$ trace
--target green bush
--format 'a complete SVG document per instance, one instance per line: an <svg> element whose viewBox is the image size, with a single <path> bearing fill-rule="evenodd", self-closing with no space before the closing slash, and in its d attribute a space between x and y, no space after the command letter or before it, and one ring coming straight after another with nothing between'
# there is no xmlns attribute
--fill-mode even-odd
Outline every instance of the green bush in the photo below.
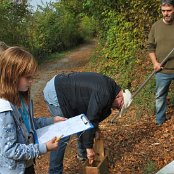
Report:
<svg viewBox="0 0 174 174"><path fill-rule="evenodd" d="M25 47L29 49L36 57L40 59L44 59L47 55L69 49L89 39L93 36L95 29L95 22L91 18L86 16L80 9L76 2L76 5L62 1L51 3L49 3L44 6L38 6L37 11L32 11L32 7L28 6L27 1L22 3L12 3L11 0L2 0L0 4L0 22L2 27L0 29L0 39L10 45L20 45ZM75 7L77 10L73 11Z"/></svg>
<svg viewBox="0 0 174 174"><path fill-rule="evenodd" d="M116 79L117 82L121 85L123 89L128 88L132 93L137 90L138 86L142 83L145 78L152 70L152 64L148 70L147 64L148 60L145 51L148 34L152 25L156 20L160 18L161 14L160 9L160 1L152 0L120 0L116 1L96 0L97 1L89 0L85 0L84 7L90 15L94 17L96 21L98 21L99 30L100 46L93 62L96 71L106 74ZM155 85L153 81L149 81L146 87L141 91L141 95L137 95L135 102L139 108L140 107L147 111L146 113L154 113L154 97ZM137 114L142 116L142 113Z"/></svg>
<svg viewBox="0 0 174 174"><path fill-rule="evenodd" d="M26 3L20 4L13 3L9 0L2 0L0 4L0 21L1 25L0 30L0 40L5 42L10 45L19 45L27 47L29 46L29 38L28 32L27 30L29 25L28 21L30 21L31 15L30 11L28 10L28 6Z"/></svg>

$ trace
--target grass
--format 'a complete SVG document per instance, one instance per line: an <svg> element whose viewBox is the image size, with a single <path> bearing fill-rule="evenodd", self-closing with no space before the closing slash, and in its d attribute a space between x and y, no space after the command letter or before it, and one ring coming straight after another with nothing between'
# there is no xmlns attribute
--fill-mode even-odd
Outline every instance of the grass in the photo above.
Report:
<svg viewBox="0 0 174 174"><path fill-rule="evenodd" d="M154 174L156 170L155 164L151 161L148 161L145 167L144 166L143 174Z"/></svg>

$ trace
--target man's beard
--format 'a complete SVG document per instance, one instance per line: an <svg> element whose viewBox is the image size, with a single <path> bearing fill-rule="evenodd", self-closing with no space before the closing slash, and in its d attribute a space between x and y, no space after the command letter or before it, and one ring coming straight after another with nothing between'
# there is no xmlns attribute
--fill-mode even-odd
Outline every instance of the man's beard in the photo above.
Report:
<svg viewBox="0 0 174 174"><path fill-rule="evenodd" d="M174 14L170 16L164 16L163 18L166 23L172 23L174 20Z"/></svg>

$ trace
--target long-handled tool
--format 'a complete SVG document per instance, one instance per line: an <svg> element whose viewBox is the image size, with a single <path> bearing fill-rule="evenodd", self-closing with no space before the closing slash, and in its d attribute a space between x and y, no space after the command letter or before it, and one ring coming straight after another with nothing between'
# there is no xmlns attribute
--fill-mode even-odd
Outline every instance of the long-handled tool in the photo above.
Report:
<svg viewBox="0 0 174 174"><path fill-rule="evenodd" d="M122 116L126 111L129 107L132 102L133 98L140 92L149 81L153 76L156 72L155 69L148 77L139 87L131 96L131 93L130 92L128 93L129 99L128 103L126 107L125 108L124 104L120 112L112 118L110 122L113 123L114 123L115 119L119 116ZM174 47L169 53L163 60L160 65L161 67L167 62L171 55L174 51Z"/></svg>

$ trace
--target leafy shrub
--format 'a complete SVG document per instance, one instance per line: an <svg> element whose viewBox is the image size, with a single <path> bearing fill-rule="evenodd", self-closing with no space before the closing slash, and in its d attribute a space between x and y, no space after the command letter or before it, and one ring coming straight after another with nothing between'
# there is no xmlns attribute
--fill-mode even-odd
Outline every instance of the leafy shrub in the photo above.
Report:
<svg viewBox="0 0 174 174"><path fill-rule="evenodd" d="M152 0L122 0L114 1L98 0L94 1L90 0L86 0L84 3L84 7L88 10L88 13L94 17L99 23L100 31L99 29L100 43L99 54L95 56L94 66L97 67L97 71L108 75L116 79L122 87L123 89L128 88L132 91L135 91L149 73L152 69L151 63L146 63L149 62L145 53L146 43L147 38L149 32L152 25L156 20L160 18L160 1ZM150 113L154 113L154 95L155 87L154 82L150 81L149 82L146 87L141 91L141 95L137 95L135 102L137 106L142 108ZM146 67L150 65L150 71ZM150 109L146 109L150 107Z"/></svg>
<svg viewBox="0 0 174 174"><path fill-rule="evenodd" d="M13 3L9 0L2 0L0 4L0 21L1 25L0 30L0 39L10 45L19 45L28 47L29 43L28 33L27 29L29 24L28 21L30 21L31 15L30 11L28 10L28 6L26 3L20 4Z"/></svg>

